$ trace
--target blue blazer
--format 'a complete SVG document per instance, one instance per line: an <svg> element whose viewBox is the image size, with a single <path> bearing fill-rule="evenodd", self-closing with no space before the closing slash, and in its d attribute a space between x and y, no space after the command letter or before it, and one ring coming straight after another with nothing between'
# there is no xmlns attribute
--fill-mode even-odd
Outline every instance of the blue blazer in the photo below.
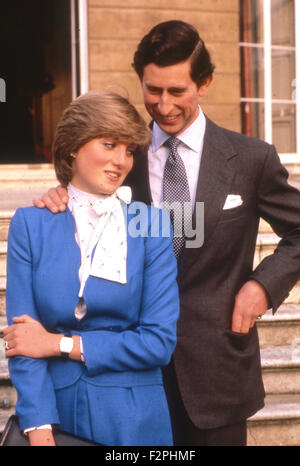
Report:
<svg viewBox="0 0 300 466"><path fill-rule="evenodd" d="M127 401L122 399L122 390L114 391L110 387L139 387L141 392L155 386L162 388L161 367L169 363L176 341L176 324L179 313L179 302L176 278L177 264L173 252L171 237L163 232L160 224L162 211L141 203L135 203L123 208L127 224L128 248L126 285L89 276L84 291L84 299L87 305L87 314L80 322L75 318L74 311L78 301L79 280L78 273L81 260L80 250L75 239L75 222L69 210L55 215L48 211L33 207L17 210L10 224L7 261L7 311L8 323L12 324L12 317L26 313L43 324L50 331L82 335L85 363L74 361L64 361L59 358L35 359L24 357L14 357L9 360L11 379L18 392L18 401L16 407L21 429L48 423L59 424L67 430L77 431L69 422L62 421L63 409L75 395L69 387L75 386L78 381L85 381L92 392L92 410L96 407L99 397L98 388L105 389L106 406L118 406L120 418L112 429L106 428L113 438L95 437L99 441L114 444L121 436L115 430L126 428L126 419L122 419L122 409L125 417ZM167 429L170 436L170 425L163 392L153 398L153 404L148 407L153 413L160 412L156 425L151 414L142 429L137 425L132 439L126 439L127 444L145 444L155 440L145 440L143 432ZM135 419L142 417L147 410L143 402L134 414ZM149 392L146 396L149 405Z"/></svg>

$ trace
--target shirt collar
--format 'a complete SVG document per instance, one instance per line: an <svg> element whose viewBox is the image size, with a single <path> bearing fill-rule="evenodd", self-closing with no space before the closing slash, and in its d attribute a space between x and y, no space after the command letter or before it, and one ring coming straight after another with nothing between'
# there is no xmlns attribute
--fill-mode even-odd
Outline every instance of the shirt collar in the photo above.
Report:
<svg viewBox="0 0 300 466"><path fill-rule="evenodd" d="M126 204L128 204L131 202L132 196L132 191L130 187L128 186L121 186L116 190L116 194L118 198Z"/></svg>
<svg viewBox="0 0 300 466"><path fill-rule="evenodd" d="M67 188L70 200L77 203L91 207L92 207L97 203L102 202L110 198L117 198L127 204L131 203L132 193L130 186L122 186L117 189L116 192L111 195L101 194L93 194L80 190L69 183Z"/></svg>
<svg viewBox="0 0 300 466"><path fill-rule="evenodd" d="M202 145L205 131L206 127L206 119L202 110L200 106L198 106L199 110L199 114L195 121L182 133L177 137L182 142L188 147L192 150L196 152L200 152ZM153 152L156 152L166 141L170 136L169 134L164 131L154 121L152 133L153 133L151 148Z"/></svg>

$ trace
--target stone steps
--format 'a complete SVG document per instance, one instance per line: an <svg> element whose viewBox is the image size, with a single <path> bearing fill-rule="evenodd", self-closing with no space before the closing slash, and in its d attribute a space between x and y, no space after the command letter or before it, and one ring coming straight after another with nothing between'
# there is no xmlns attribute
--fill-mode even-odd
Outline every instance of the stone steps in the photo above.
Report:
<svg viewBox="0 0 300 466"><path fill-rule="evenodd" d="M6 308L5 303L5 298L6 282L6 278L4 277L0 277L0 318L6 314L5 309Z"/></svg>
<svg viewBox="0 0 300 466"><path fill-rule="evenodd" d="M297 345L283 346L271 346L261 350L261 360L265 390L267 394L278 394L300 394L300 339L298 339Z"/></svg>
<svg viewBox="0 0 300 466"><path fill-rule="evenodd" d="M300 394L288 394L286 395L270 395L266 397L265 404L265 408L248 420L248 446L300 446Z"/></svg>
<svg viewBox="0 0 300 466"><path fill-rule="evenodd" d="M57 184L55 173L52 164L8 164L6 165L0 165L0 181L1 187L0 191L4 192L8 190L23 189L25 190L37 188L44 188L44 190L54 186Z"/></svg>
<svg viewBox="0 0 300 466"><path fill-rule="evenodd" d="M292 346L295 342L296 339L300 338L300 305L298 304L285 302L279 308L273 317L271 310L267 312L258 323L258 327L260 346L263 349L272 346Z"/></svg>

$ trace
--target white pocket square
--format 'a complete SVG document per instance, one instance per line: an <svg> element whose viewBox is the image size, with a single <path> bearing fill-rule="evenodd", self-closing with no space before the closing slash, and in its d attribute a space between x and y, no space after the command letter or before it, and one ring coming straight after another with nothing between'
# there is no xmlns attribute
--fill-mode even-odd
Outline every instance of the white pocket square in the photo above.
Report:
<svg viewBox="0 0 300 466"><path fill-rule="evenodd" d="M234 208L239 206L243 204L243 203L242 199L240 195L230 194L229 194L226 199L225 203L223 207L223 210L226 210Z"/></svg>

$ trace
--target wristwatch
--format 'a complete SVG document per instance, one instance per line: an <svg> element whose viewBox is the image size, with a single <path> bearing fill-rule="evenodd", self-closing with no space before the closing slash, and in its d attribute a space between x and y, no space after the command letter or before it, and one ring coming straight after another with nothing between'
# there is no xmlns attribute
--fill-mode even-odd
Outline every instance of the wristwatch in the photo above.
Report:
<svg viewBox="0 0 300 466"><path fill-rule="evenodd" d="M68 360L69 358L69 356L73 348L73 344L74 344L72 337L68 336L63 336L60 341L59 348L60 348L61 356L64 360Z"/></svg>

